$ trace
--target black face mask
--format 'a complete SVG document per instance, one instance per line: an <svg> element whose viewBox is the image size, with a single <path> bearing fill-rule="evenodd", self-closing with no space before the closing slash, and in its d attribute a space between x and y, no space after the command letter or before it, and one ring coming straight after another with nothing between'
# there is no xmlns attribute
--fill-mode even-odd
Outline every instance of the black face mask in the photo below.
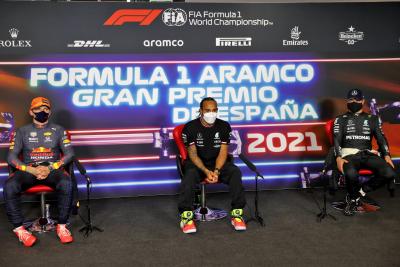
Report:
<svg viewBox="0 0 400 267"><path fill-rule="evenodd" d="M35 120L41 123L43 123L47 121L49 117L49 113L44 112L46 111L40 111L42 112L34 113L35 117Z"/></svg>
<svg viewBox="0 0 400 267"><path fill-rule="evenodd" d="M362 109L363 105L362 103L352 102L348 103L347 104L347 108L353 113L355 113Z"/></svg>

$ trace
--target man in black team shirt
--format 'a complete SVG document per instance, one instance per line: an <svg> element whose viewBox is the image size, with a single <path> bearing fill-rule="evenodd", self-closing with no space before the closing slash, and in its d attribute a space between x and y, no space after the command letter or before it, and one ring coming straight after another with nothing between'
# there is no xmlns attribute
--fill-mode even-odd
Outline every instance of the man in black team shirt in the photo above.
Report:
<svg viewBox="0 0 400 267"><path fill-rule="evenodd" d="M73 241L73 238L66 226L70 211L72 202L72 184L71 177L65 172L63 167L71 161L74 154L70 142L65 131L62 127L48 122L48 119L51 114L51 105L49 100L43 97L33 98L29 112L33 119L33 123L23 126L17 130L10 145L8 157L8 163L17 170L11 174L4 184L4 196L8 218L14 227L14 232L24 245L29 247L35 244L37 238L26 230L23 225L24 218L23 218L20 207L20 197L21 193L30 187L40 184L46 185L56 189L58 200L59 219L56 230L61 243L69 243Z"/></svg>
<svg viewBox="0 0 400 267"><path fill-rule="evenodd" d="M395 178L394 166L390 156L388 144L383 132L380 117L366 113L362 109L364 102L364 98L361 90L357 89L353 89L348 92L347 99L348 112L336 118L334 124L334 149L336 158L337 166L340 172L344 174L346 181L346 187L348 195L346 197L346 205L343 211L345 215L349 216L353 215L357 211L362 211L363 199L368 192L374 190ZM374 177L360 186L358 171L363 168L370 169L374 172ZM379 152L372 150L372 137L375 137L379 146Z"/></svg>
<svg viewBox="0 0 400 267"><path fill-rule="evenodd" d="M182 137L188 151L189 158L184 164L184 175L181 184L178 208L181 214L181 228L184 233L192 233L196 232L196 227L193 218L193 201L195 186L204 178L209 183L216 183L220 181L228 185L232 201L231 222L235 230L241 231L246 230L246 226L243 216L243 209L246 203L244 191L241 178L242 176L240 169L233 164L232 160L228 155L228 146L230 142L230 138L231 128L228 122L217 119L217 103L213 98L207 97L202 100L200 104L200 117L187 123L183 130Z"/></svg>

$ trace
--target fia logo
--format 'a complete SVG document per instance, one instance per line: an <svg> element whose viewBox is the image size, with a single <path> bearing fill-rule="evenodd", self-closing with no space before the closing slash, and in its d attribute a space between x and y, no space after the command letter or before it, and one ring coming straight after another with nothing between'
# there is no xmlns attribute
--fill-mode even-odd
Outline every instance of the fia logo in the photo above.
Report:
<svg viewBox="0 0 400 267"><path fill-rule="evenodd" d="M170 26L183 26L187 21L187 16L186 12L182 9L178 8L169 8L165 10L162 15L162 19L165 25Z"/></svg>

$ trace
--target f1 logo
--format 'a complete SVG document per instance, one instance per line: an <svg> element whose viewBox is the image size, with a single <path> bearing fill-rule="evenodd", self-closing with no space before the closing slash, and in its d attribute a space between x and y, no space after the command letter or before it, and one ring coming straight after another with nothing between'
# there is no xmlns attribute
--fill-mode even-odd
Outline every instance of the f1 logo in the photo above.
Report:
<svg viewBox="0 0 400 267"><path fill-rule="evenodd" d="M132 23L134 22L139 23L140 26L148 26L159 16L163 9L121 9L116 11L105 21L104 25L109 26L120 26L126 23Z"/></svg>

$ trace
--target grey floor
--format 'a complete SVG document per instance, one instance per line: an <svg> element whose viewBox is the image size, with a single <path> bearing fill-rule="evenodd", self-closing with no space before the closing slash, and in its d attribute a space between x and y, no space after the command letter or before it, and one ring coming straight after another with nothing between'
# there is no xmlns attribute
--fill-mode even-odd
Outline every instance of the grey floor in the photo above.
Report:
<svg viewBox="0 0 400 267"><path fill-rule="evenodd" d="M390 198L383 189L371 195L384 206L380 212L359 215L349 218L332 209L328 210L337 217L337 221L327 220L317 224L315 217L318 210L309 193L297 190L271 191L262 192L260 198L261 212L268 225L264 228L254 223L250 223L246 232L240 233L234 232L227 220L198 224L198 233L191 235L185 235L180 232L176 210L176 196L167 196L94 200L92 207L95 224L104 228L105 232L96 233L85 239L77 230L83 225L78 216L72 219L72 229L76 240L73 244L61 245L53 232L39 235L39 243L32 248L25 248L18 243L7 221L3 206L0 215L0 266L167 266L349 266L400 266L400 197ZM229 195L225 193L208 195L209 203L217 207L229 208ZM29 216L33 216L37 211L37 203L25 203L24 208ZM247 193L248 200L253 207L253 193Z"/></svg>

